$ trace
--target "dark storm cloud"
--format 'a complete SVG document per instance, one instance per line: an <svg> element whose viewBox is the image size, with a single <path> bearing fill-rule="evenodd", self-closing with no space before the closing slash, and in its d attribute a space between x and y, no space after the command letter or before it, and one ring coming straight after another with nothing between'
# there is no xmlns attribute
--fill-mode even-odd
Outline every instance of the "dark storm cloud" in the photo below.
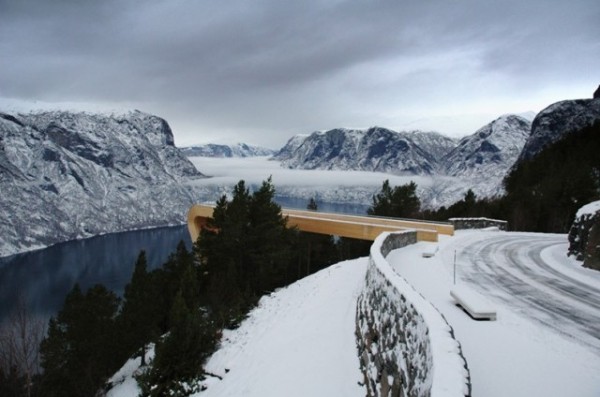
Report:
<svg viewBox="0 0 600 397"><path fill-rule="evenodd" d="M183 0L161 1L63 1L3 0L0 5L0 97L32 100L131 103L166 116L180 133L198 131L197 141L212 131L265 133L248 140L279 143L293 132L344 125L368 125L386 122L400 124L406 117L457 111L445 105L463 103L468 114L471 101L480 105L484 97L536 96L526 88L541 90L554 84L563 88L569 84L592 85L598 79L600 26L598 1L414 1L325 1L285 2L273 0L220 2ZM272 138L278 130L285 136Z"/></svg>

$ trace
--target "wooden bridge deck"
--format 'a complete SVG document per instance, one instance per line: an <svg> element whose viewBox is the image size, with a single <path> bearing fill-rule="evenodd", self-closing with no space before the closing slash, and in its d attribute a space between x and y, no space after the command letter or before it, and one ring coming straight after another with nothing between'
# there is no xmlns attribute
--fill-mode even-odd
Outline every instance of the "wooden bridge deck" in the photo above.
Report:
<svg viewBox="0 0 600 397"><path fill-rule="evenodd" d="M410 220L363 216L286 209L282 209L282 215L288 218L288 227L297 227L302 231L373 241L377 236L383 232L410 230L417 230L417 241L438 241L438 234L454 235L454 229L451 224ZM206 225L208 218L212 217L214 207L203 205L193 205L188 212L188 228L192 241L197 241L201 228Z"/></svg>

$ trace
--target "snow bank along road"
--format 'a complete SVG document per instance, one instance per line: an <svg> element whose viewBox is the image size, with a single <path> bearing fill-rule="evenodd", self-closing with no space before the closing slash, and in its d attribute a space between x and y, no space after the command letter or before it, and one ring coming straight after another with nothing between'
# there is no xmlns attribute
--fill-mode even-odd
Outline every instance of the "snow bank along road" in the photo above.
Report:
<svg viewBox="0 0 600 397"><path fill-rule="evenodd" d="M515 310L593 349L600 355L600 272L582 268L578 266L565 266L567 246L564 235L532 234L494 234L486 234L472 241L464 239L453 246L457 251L457 264L460 274L460 278L479 291L502 301Z"/></svg>

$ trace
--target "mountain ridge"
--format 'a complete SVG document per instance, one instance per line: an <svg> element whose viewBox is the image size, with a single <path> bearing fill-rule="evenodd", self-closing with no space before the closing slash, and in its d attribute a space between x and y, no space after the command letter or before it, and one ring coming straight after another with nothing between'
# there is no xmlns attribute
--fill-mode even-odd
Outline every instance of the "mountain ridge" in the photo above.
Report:
<svg viewBox="0 0 600 397"><path fill-rule="evenodd" d="M94 235L142 228L181 224L188 208L195 200L193 190L185 182L204 177L174 145L173 134L167 122L162 118L137 111L119 115L106 115L82 112L44 111L13 115L4 112L0 118L0 186L3 193L0 199L0 210L6 220L0 224L0 257L50 245L58 242L87 237Z"/></svg>
<svg viewBox="0 0 600 397"><path fill-rule="evenodd" d="M183 154L188 157L205 157L224 158L239 157L243 158L247 157L270 156L276 152L275 150L259 146L244 143L228 144L221 144L207 143L209 144L187 146L180 148Z"/></svg>

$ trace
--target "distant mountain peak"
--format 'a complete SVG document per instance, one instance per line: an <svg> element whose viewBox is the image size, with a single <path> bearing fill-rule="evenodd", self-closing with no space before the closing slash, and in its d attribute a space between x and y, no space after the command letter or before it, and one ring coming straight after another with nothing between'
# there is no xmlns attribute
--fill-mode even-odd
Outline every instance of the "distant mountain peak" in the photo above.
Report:
<svg viewBox="0 0 600 397"><path fill-rule="evenodd" d="M238 143L233 145L219 144L210 144L196 145L185 147L181 149L184 155L188 157L211 157L220 158L243 157L270 156L274 154L274 150L244 143Z"/></svg>
<svg viewBox="0 0 600 397"><path fill-rule="evenodd" d="M451 176L488 177L502 178L517 159L530 133L531 122L523 117L515 115L503 115L482 127L473 134L463 138L459 141L457 147L447 154L443 160L446 173Z"/></svg>
<svg viewBox="0 0 600 397"><path fill-rule="evenodd" d="M357 129L337 128L325 131L316 132L307 136L294 136L273 158L282 161L282 165L288 168L377 171L398 174L420 174L429 175L435 172L437 166L435 156L440 157L451 149L455 144L454 140L434 132L422 132L418 131L398 132L381 126L375 126L365 129Z"/></svg>

